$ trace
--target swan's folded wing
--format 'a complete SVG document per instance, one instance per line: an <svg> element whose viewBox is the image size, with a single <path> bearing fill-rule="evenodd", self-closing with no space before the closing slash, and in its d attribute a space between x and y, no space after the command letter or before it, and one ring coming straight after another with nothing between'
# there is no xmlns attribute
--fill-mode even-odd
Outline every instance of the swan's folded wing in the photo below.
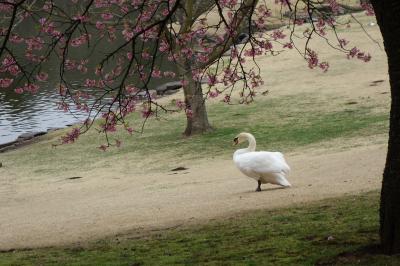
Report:
<svg viewBox="0 0 400 266"><path fill-rule="evenodd" d="M288 171L288 167L285 161L278 158L274 152L252 152L240 155L239 164L241 168L251 169L253 171L260 173L277 173L284 172Z"/></svg>

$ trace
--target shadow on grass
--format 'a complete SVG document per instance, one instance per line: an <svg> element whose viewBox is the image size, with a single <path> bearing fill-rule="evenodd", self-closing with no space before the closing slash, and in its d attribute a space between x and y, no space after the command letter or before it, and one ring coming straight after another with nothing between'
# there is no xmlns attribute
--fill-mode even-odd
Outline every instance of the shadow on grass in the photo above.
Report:
<svg viewBox="0 0 400 266"><path fill-rule="evenodd" d="M379 244L373 242L373 244L362 246L357 249L353 251L346 251L341 253L336 256L330 258L317 261L315 265L321 266L332 265L400 265L400 255L389 256L383 253L381 248Z"/></svg>

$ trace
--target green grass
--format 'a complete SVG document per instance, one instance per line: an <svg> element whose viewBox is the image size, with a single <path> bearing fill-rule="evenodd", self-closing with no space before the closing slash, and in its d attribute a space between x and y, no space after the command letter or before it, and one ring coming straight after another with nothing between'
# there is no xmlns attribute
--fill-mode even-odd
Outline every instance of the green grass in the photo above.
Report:
<svg viewBox="0 0 400 266"><path fill-rule="evenodd" d="M48 248L0 253L0 265L191 265L336 265L356 265L399 265L400 257L391 257L371 252L370 246L378 243L378 209L379 193L376 191L365 194L335 199L329 199L314 203L285 209L253 211L201 225L178 229L171 229L149 234L145 237L138 237L130 234L102 240L81 246L73 246L61 248Z"/></svg>
<svg viewBox="0 0 400 266"><path fill-rule="evenodd" d="M326 142L337 138L367 137L383 133L387 131L388 114L382 108L366 100L357 104L347 105L344 99L332 97L321 99L308 94L300 94L295 96L275 98L261 98L258 102L248 105L228 105L220 103L209 104L209 119L215 128L213 132L199 136L184 138L181 133L184 129L185 121L183 114L169 114L162 116L159 120L153 119L147 122L144 134L135 134L131 136L122 131L112 135L110 140L119 139L123 141L122 148L111 148L106 152L101 152L96 148L104 142L104 136L93 131L82 136L76 144L60 146L53 149L51 145L59 138L61 132L43 137L43 142L2 155L3 165L20 170L25 170L38 174L55 174L61 171L66 172L78 168L83 171L101 167L112 167L126 161L134 162L119 168L122 172L140 168L148 170L165 170L172 166L192 159L229 158L233 152L232 141L235 135L243 131L248 131L255 135L259 149L268 150L281 150L285 152L307 145ZM130 119L132 124L140 124L138 117ZM58 161L57 167L53 161Z"/></svg>

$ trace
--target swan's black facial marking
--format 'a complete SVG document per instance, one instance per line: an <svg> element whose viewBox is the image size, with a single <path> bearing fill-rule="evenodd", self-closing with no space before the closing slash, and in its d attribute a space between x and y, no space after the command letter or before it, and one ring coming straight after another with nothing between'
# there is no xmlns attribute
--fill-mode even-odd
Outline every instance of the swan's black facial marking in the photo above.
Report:
<svg viewBox="0 0 400 266"><path fill-rule="evenodd" d="M234 138L234 145L237 145L238 143L238 138L236 138L238 137Z"/></svg>

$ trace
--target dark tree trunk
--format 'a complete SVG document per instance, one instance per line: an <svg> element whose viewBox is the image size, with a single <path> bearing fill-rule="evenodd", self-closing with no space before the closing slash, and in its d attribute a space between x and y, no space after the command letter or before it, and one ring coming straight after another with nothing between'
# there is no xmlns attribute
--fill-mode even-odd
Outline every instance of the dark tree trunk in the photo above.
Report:
<svg viewBox="0 0 400 266"><path fill-rule="evenodd" d="M391 95L390 127L389 132L388 150L384 172L381 194L380 215L380 233L381 245L385 253L390 254L400 253L400 0L371 0L383 38L386 54L387 52Z"/></svg>
<svg viewBox="0 0 400 266"><path fill-rule="evenodd" d="M213 130L209 123L206 109L205 100L203 96L202 90L201 83L193 80L192 76L186 75L185 80L189 82L187 86L184 86L184 90L186 109L190 110L187 114L187 121L186 128L183 135L189 136L197 134L201 134Z"/></svg>
<svg viewBox="0 0 400 266"><path fill-rule="evenodd" d="M180 76L184 78L184 79L187 84L184 84L183 89L185 99L186 111L186 117L187 119L186 128L183 134L186 136L190 136L207 132L212 131L212 128L209 123L206 109L205 100L203 96L202 88L201 83L194 80L192 72L192 68L195 63L190 58L186 58L181 60L178 65L178 69Z"/></svg>

